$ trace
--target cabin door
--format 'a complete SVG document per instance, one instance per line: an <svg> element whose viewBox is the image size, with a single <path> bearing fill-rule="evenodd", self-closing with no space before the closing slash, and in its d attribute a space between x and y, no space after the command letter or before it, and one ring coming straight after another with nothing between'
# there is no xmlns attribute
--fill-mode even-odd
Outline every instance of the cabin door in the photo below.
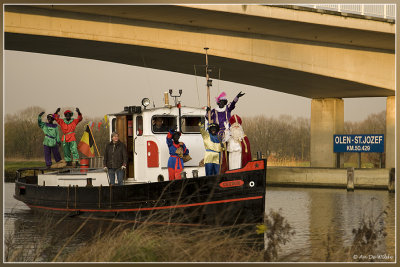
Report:
<svg viewBox="0 0 400 267"><path fill-rule="evenodd" d="M124 143L127 147L128 161L126 177L128 178L130 177L134 177L133 158L133 141L132 120L132 115L127 115L125 116L117 116L116 125L116 131L118 132L120 141Z"/></svg>

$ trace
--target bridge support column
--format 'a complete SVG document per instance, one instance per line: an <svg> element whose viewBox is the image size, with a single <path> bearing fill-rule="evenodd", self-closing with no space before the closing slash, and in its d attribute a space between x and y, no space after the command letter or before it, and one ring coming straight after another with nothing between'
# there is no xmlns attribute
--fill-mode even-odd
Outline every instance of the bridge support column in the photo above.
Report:
<svg viewBox="0 0 400 267"><path fill-rule="evenodd" d="M386 154L385 163L385 167L388 168L395 168L395 137L396 139L395 132L395 96L389 96L388 98L387 96L386 111L386 123L385 146L385 156Z"/></svg>
<svg viewBox="0 0 400 267"><path fill-rule="evenodd" d="M311 147L310 149L311 167L336 167L338 158L333 151L333 134L344 134L344 103L343 99L337 98L326 98L324 99L312 99L311 106L311 124L310 143ZM343 154L339 156L340 162L340 167L343 167Z"/></svg>

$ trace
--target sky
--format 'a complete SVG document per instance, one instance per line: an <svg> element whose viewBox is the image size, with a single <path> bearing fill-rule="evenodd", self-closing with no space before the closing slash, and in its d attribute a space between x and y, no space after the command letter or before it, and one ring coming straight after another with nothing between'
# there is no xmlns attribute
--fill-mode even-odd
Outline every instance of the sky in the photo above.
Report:
<svg viewBox="0 0 400 267"><path fill-rule="evenodd" d="M46 113L54 112L58 107L79 107L84 117L102 117L106 114L122 111L124 106L135 105L140 105L143 98L147 96L156 107L163 105L163 93L173 88L175 95L181 88L183 92L181 99L183 105L187 106L202 107L207 104L205 78L196 76L102 61L61 56L5 50L4 55L4 108L5 114L14 114L30 106L36 106L43 107ZM311 99L306 98L257 87L233 83L225 81L214 80L211 90L211 102L214 107L215 99L223 90L227 93L229 102L241 91L246 94L239 101L235 110L238 115L244 117L250 117L261 115L276 117L283 115L310 118L311 110ZM386 97L378 98L362 98L344 99L344 105L345 121L361 121L367 118L369 114L381 112L386 109Z"/></svg>

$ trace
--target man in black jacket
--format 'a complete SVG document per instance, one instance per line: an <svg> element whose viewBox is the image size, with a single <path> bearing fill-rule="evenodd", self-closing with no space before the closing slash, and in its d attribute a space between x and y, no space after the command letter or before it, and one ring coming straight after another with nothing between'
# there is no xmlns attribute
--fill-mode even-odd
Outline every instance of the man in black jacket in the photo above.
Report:
<svg viewBox="0 0 400 267"><path fill-rule="evenodd" d="M107 144L104 155L104 160L103 164L104 166L104 170L108 172L109 177L111 186L115 184L115 174L117 175L118 185L123 185L124 172L126 171L126 167L128 162L127 150L125 144L119 141L119 137L118 133L114 132L111 135L112 141Z"/></svg>

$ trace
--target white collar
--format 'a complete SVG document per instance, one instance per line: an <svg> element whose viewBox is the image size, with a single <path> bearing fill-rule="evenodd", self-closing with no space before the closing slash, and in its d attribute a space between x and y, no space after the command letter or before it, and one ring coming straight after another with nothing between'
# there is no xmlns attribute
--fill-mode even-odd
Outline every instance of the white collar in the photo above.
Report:
<svg viewBox="0 0 400 267"><path fill-rule="evenodd" d="M227 108L226 104L223 108L218 107L220 106L215 107L215 110L218 112L225 112L226 110L226 106Z"/></svg>

